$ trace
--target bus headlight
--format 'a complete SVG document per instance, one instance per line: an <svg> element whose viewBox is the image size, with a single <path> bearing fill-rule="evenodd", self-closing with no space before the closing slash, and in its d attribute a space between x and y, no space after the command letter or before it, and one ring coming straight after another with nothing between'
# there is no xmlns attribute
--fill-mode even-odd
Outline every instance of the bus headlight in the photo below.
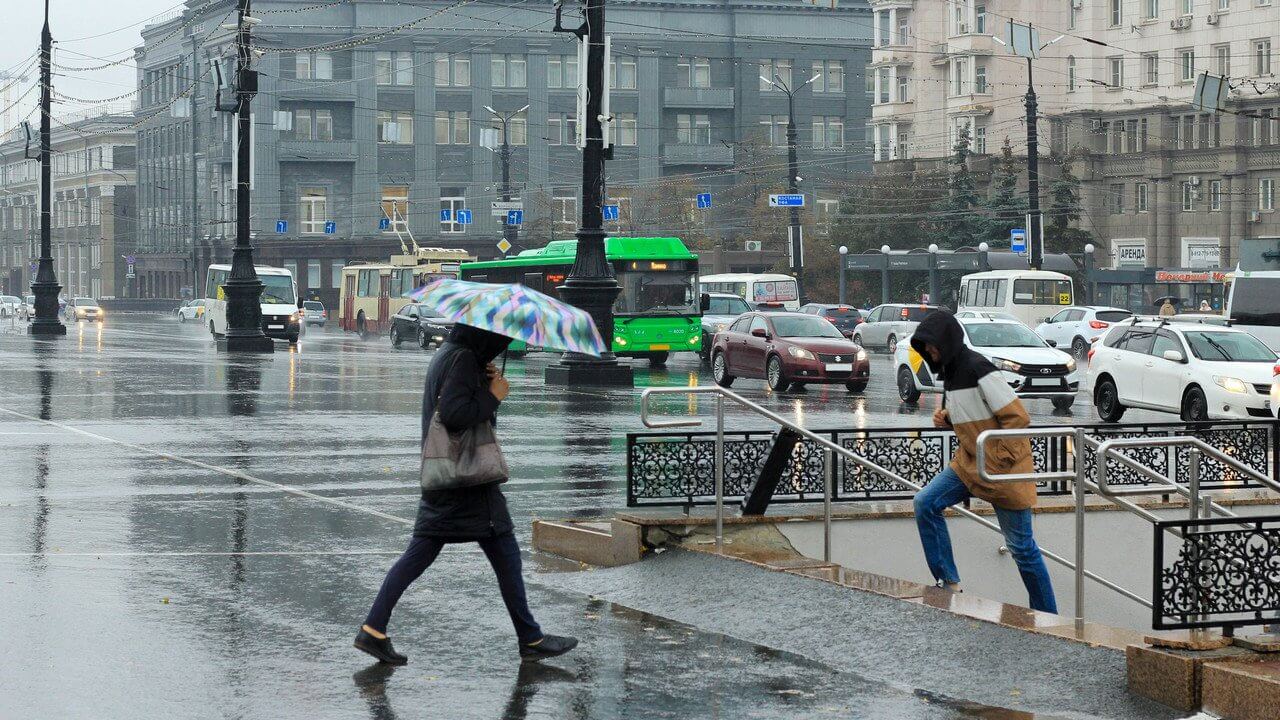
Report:
<svg viewBox="0 0 1280 720"><path fill-rule="evenodd" d="M614 341L618 346L625 346L628 344L625 338L619 336L615 336Z"/></svg>
<svg viewBox="0 0 1280 720"><path fill-rule="evenodd" d="M701 335L695 334L688 338L688 343L691 345L698 345L701 341Z"/></svg>
<svg viewBox="0 0 1280 720"><path fill-rule="evenodd" d="M788 351L793 357L808 360L816 360L816 356L808 350L797 346L789 346Z"/></svg>

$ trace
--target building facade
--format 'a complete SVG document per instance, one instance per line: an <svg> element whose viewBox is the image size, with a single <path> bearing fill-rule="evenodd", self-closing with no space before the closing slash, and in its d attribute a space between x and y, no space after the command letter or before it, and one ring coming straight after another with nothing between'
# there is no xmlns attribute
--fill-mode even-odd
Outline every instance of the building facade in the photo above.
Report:
<svg viewBox="0 0 1280 720"><path fill-rule="evenodd" d="M51 138L52 205L51 224L52 256L64 297L109 298L129 296L131 291L125 256L133 252L135 237L135 137L132 112L97 111L55 118ZM39 139L34 137L29 148L22 127L9 131L0 145L0 286L5 294L29 295L40 250Z"/></svg>
<svg viewBox="0 0 1280 720"><path fill-rule="evenodd" d="M506 115L528 105L509 122L511 194L525 207L517 248L573 235L580 222L581 155L576 146L576 90L580 74L573 35L552 32L554 9L518 3L490 3L479 9L430 2L401 5L359 0L335 6L290 0L254 3L259 93L254 99L253 230L258 262L294 269L303 295L335 301L339 269L351 260L384 260L404 244L465 248L480 257L494 257L505 219L490 211L503 191L493 111ZM619 233L661 232L667 217L687 215L696 192L712 192L720 218L757 201L735 186L734 169L767 155L781 192L785 185L786 96L759 78L776 76L794 87L820 76L795 95L806 190L819 196L823 181L870 167L857 135L868 117L868 99L859 80L868 56L870 17L866 7L818 7L798 1L786 4L631 2L610 7L613 157L607 168L609 202L620 206L619 219L605 226ZM179 287L147 285L147 295L195 288L208 262L228 259L234 238L233 117L216 109L218 94L229 108L231 90L216 79L230 80L235 68L231 32L221 28L234 2L198 5L146 28L136 56L139 76L140 273L186 273ZM471 211L471 224L457 222L463 209Z"/></svg>

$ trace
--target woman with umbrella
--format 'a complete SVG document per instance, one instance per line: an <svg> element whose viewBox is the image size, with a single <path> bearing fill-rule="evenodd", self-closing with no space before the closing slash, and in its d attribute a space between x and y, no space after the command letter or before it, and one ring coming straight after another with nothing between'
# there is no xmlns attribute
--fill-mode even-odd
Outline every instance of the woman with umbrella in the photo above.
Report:
<svg viewBox="0 0 1280 720"><path fill-rule="evenodd" d="M522 287L441 281L417 293L456 323L453 332L433 358L428 370L423 400L422 435L424 445L435 414L450 435L495 422L498 408L509 394L509 383L493 361L506 350L513 337L529 340L539 336L548 347L558 344L547 339L546 325L549 318L556 328L602 343L587 314ZM527 606L520 552L506 500L498 481L478 486L422 491L412 540L405 552L390 569L353 645L385 663L404 665L408 658L395 650L387 633L391 613L403 593L432 563L447 543L478 542L494 570L502 597L516 631L522 661L535 661L567 653L578 644L575 638L544 634ZM592 352L597 345L567 348ZM579 326L586 319L590 333ZM502 330L503 335L480 327Z"/></svg>

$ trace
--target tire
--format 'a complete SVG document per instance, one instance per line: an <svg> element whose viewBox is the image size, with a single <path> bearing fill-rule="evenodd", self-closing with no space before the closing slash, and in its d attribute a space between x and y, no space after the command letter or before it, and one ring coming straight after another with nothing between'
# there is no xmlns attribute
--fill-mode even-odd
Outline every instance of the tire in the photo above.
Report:
<svg viewBox="0 0 1280 720"><path fill-rule="evenodd" d="M1208 403L1203 390L1197 386L1191 386L1184 395L1181 416L1184 421L1193 422L1204 422L1209 420Z"/></svg>
<svg viewBox="0 0 1280 720"><path fill-rule="evenodd" d="M890 334L886 341L886 347L889 354L892 355L896 353L897 345L897 340L896 335Z"/></svg>
<svg viewBox="0 0 1280 720"><path fill-rule="evenodd" d="M650 367L664 367L669 357L669 351L659 351L657 352L652 352L648 354L648 359Z"/></svg>
<svg viewBox="0 0 1280 720"><path fill-rule="evenodd" d="M1094 394L1095 407L1100 418L1106 423L1118 423L1124 415L1126 409L1119 401L1117 388L1113 380L1105 377L1099 384Z"/></svg>
<svg viewBox="0 0 1280 720"><path fill-rule="evenodd" d="M728 388L732 386L735 378L727 372L727 361L723 351L714 353L711 361L713 380L721 387Z"/></svg>
<svg viewBox="0 0 1280 720"><path fill-rule="evenodd" d="M1089 348L1089 343L1083 338L1078 336L1073 339L1071 348L1073 356L1079 359L1083 359L1087 356Z"/></svg>
<svg viewBox="0 0 1280 720"><path fill-rule="evenodd" d="M1074 395L1069 397L1055 397L1051 399L1054 409L1060 411L1067 411L1072 407L1075 401Z"/></svg>
<svg viewBox="0 0 1280 720"><path fill-rule="evenodd" d="M852 382L846 383L846 389L852 393L861 393L867 388L867 381L858 381L856 382Z"/></svg>
<svg viewBox="0 0 1280 720"><path fill-rule="evenodd" d="M921 394L919 390L916 386L914 376L908 367L904 365L899 367L896 373L896 382L899 396L902 402L909 404L917 404Z"/></svg>
<svg viewBox="0 0 1280 720"><path fill-rule="evenodd" d="M859 332L855 332L851 338L851 341L861 347L866 348L866 345L862 342L862 338Z"/></svg>
<svg viewBox="0 0 1280 720"><path fill-rule="evenodd" d="M290 345L296 345L299 341L299 334L295 333L296 334L291 334L287 336L287 340Z"/></svg>
<svg viewBox="0 0 1280 720"><path fill-rule="evenodd" d="M699 355L701 364L706 365L710 365L710 353L712 342L705 332L704 334L703 332L701 340L701 348Z"/></svg>
<svg viewBox="0 0 1280 720"><path fill-rule="evenodd" d="M417 340L421 349L425 350L430 347L430 341L426 332L423 328L420 327L417 332Z"/></svg>
<svg viewBox="0 0 1280 720"><path fill-rule="evenodd" d="M217 335L214 322L210 319L208 326L210 334L215 337Z"/></svg>
<svg viewBox="0 0 1280 720"><path fill-rule="evenodd" d="M185 317L183 313L179 312L178 315L178 321L181 323L185 323L186 321Z"/></svg>
<svg viewBox="0 0 1280 720"><path fill-rule="evenodd" d="M390 331L390 340L394 348L395 347L399 347L402 341L398 328L393 325Z"/></svg>
<svg viewBox="0 0 1280 720"><path fill-rule="evenodd" d="M782 362L779 356L774 355L767 360L766 367L766 380L769 388L775 392L785 392L791 382L783 374Z"/></svg>

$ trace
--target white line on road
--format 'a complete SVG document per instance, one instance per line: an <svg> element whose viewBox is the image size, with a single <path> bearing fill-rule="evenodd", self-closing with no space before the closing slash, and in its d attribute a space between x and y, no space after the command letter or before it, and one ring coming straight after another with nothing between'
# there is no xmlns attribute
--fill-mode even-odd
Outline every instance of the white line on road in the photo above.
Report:
<svg viewBox="0 0 1280 720"><path fill-rule="evenodd" d="M0 411L32 422L36 422L97 440L117 445L151 455L186 464L314 500L346 509L358 511L388 520L411 526L415 521L336 499L327 497L294 487L255 477L243 472L156 450L81 429L50 420L46 420L6 408L0 407Z"/></svg>
<svg viewBox="0 0 1280 720"><path fill-rule="evenodd" d="M143 551L123 552L0 552L0 557L132 557L190 557L213 556L223 557L228 556L342 556L401 555L403 550L371 550L369 551L255 551L227 552L169 551L147 552Z"/></svg>

